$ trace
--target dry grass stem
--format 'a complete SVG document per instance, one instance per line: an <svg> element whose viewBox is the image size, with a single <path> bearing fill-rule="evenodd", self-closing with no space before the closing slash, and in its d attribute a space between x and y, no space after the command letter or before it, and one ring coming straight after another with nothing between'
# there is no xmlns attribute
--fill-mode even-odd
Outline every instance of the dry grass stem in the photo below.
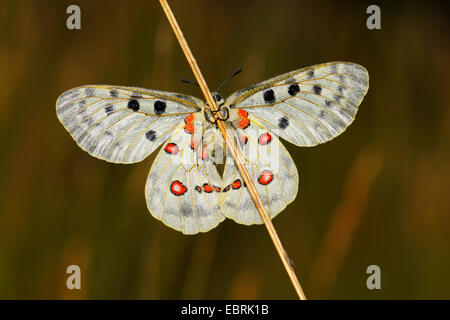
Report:
<svg viewBox="0 0 450 320"><path fill-rule="evenodd" d="M243 157L237 148L234 140L228 133L224 124L219 118L218 112L212 112L216 118L218 126L233 157L237 167L242 177L248 188L249 192L273 242L287 272L294 287L298 295L301 300L306 300L306 297L298 280L290 261L290 259L285 251L269 216L266 211L254 185L243 163L245 163ZM193 72L209 106L213 111L217 111L218 108L212 95L192 53L182 32L166 0L160 0L160 3L167 17Z"/></svg>

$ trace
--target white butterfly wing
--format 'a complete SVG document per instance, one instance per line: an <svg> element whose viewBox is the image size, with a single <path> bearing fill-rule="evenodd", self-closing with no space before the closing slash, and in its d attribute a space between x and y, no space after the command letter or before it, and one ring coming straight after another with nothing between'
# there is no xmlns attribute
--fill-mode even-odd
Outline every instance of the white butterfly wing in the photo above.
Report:
<svg viewBox="0 0 450 320"><path fill-rule="evenodd" d="M313 146L328 141L343 132L354 119L359 105L368 89L368 74L366 69L358 64L343 62L332 62L305 68L287 73L248 87L233 94L227 99L225 104L232 108L238 108L246 110L252 114L258 122L269 130L278 129L282 138L298 146Z"/></svg>
<svg viewBox="0 0 450 320"><path fill-rule="evenodd" d="M186 130L186 124L183 122L174 129L173 134L158 154L153 164L148 177L145 191L148 209L153 216L172 228L187 234L194 234L200 232L205 232L217 226L225 217L219 209L217 192L213 187L221 185L221 179L213 163L198 157L199 145L194 143L194 135ZM196 119L201 118L197 113Z"/></svg>
<svg viewBox="0 0 450 320"><path fill-rule="evenodd" d="M243 130L233 123L236 134L236 143L245 159L245 166L254 184L268 214L272 218L282 211L288 204L294 200L298 190L298 176L297 169L290 155L277 136L267 131L261 123L249 114L249 126ZM242 224L259 224L263 222L247 189L231 155L227 155L227 161L224 169L222 190L219 202L222 212L228 217Z"/></svg>
<svg viewBox="0 0 450 320"><path fill-rule="evenodd" d="M96 157L110 162L121 163L133 163L143 160L166 140L177 125L186 115L199 110L204 102L194 97L179 94L132 87L97 85L76 87L64 93L58 98L56 106L58 117L64 126L82 149Z"/></svg>

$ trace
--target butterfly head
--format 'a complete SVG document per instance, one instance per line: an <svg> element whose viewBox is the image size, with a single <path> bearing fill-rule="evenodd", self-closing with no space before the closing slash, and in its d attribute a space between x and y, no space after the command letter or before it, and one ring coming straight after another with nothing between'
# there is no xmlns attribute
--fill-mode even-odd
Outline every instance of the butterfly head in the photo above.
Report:
<svg viewBox="0 0 450 320"><path fill-rule="evenodd" d="M212 93L213 97L218 106L219 106L223 105L225 101L224 101L223 97L219 92L215 91L213 92Z"/></svg>
<svg viewBox="0 0 450 320"><path fill-rule="evenodd" d="M212 94L212 95L218 107L218 111L213 111L207 106L203 107L204 114L206 121L207 121L213 124L216 124L216 117L214 116L214 112L218 117L218 119L224 121L228 120L229 116L229 112L228 107L224 106L225 101L221 94L216 91L215 90Z"/></svg>

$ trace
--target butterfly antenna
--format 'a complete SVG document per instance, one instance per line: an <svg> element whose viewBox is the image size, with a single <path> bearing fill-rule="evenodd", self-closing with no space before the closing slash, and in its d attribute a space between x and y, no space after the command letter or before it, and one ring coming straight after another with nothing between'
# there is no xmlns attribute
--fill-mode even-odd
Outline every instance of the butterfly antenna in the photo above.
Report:
<svg viewBox="0 0 450 320"><path fill-rule="evenodd" d="M180 80L184 83L192 84L198 86L200 85L196 82L191 81L186 79L182 79Z"/></svg>
<svg viewBox="0 0 450 320"><path fill-rule="evenodd" d="M230 80L230 79L238 74L242 71L242 68L240 68L236 71L222 82L219 86L216 91L220 91L220 89L224 86L226 82Z"/></svg>

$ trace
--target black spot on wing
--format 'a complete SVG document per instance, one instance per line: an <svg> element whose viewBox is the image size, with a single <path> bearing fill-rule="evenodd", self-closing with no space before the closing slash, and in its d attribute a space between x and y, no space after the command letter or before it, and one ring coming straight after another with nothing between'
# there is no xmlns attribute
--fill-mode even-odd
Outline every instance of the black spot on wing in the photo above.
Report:
<svg viewBox="0 0 450 320"><path fill-rule="evenodd" d="M145 135L148 140L152 142L156 139L156 132L154 130L150 130L146 132Z"/></svg>
<svg viewBox="0 0 450 320"><path fill-rule="evenodd" d="M105 109L105 113L109 116L112 112L113 114L114 109L115 108L111 105L107 106Z"/></svg>
<svg viewBox="0 0 450 320"><path fill-rule="evenodd" d="M293 96L300 91L299 85L297 84L293 84L291 85L290 85L288 89L288 93L292 96Z"/></svg>
<svg viewBox="0 0 450 320"><path fill-rule="evenodd" d="M282 129L284 129L288 127L289 125L289 119L285 116L281 118L280 118L278 122L278 127Z"/></svg>
<svg viewBox="0 0 450 320"><path fill-rule="evenodd" d="M307 79L310 79L314 77L314 71L315 70L311 71L307 74Z"/></svg>
<svg viewBox="0 0 450 320"><path fill-rule="evenodd" d="M267 103L271 103L275 102L275 94L273 90L271 89L267 90L263 93L264 102L265 101Z"/></svg>
<svg viewBox="0 0 450 320"><path fill-rule="evenodd" d="M134 111L138 111L140 107L140 105L138 101L139 100L133 99L131 100L129 100L128 105L127 107L132 110Z"/></svg>
<svg viewBox="0 0 450 320"><path fill-rule="evenodd" d="M109 92L111 97L116 98L118 97L118 91L114 90L112 90Z"/></svg>
<svg viewBox="0 0 450 320"><path fill-rule="evenodd" d="M314 85L313 88L314 93L318 95L320 95L322 90L322 88L318 85Z"/></svg>
<svg viewBox="0 0 450 320"><path fill-rule="evenodd" d="M154 104L154 110L155 114L159 115L165 112L166 108L166 102L160 100L156 100Z"/></svg>

